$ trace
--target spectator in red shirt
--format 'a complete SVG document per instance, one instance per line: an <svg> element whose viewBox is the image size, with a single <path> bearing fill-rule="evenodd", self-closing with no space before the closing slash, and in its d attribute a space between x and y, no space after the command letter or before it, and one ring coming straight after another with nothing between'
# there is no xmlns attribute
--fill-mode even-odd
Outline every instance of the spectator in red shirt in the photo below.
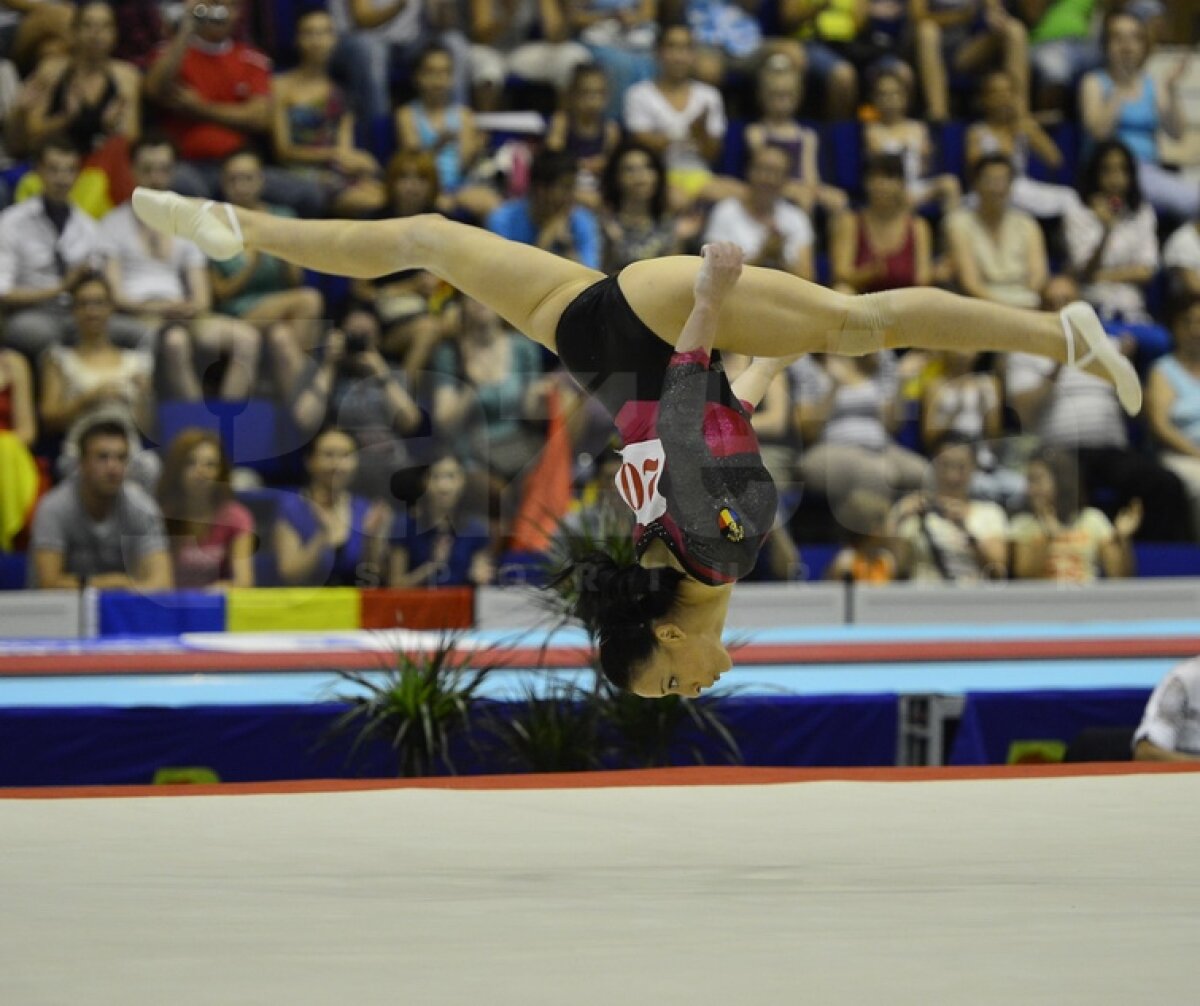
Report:
<svg viewBox="0 0 1200 1006"><path fill-rule="evenodd" d="M118 39L115 57L134 64L144 73L154 61L160 48L171 37L171 30L193 4L182 4L169 0L109 0L117 19ZM251 35L244 17L235 24L234 37L240 41L247 41Z"/></svg>
<svg viewBox="0 0 1200 1006"><path fill-rule="evenodd" d="M195 6L182 20L174 39L159 53L146 77L146 94L166 110L161 126L175 142L182 158L172 187L181 193L205 197L218 195L222 161L234 153L267 137L271 126L270 91L272 62L264 53L232 37L242 12L242 0L226 0ZM319 183L278 168L267 168L265 198L271 203L286 205L303 217L320 216L325 208L326 197Z"/></svg>

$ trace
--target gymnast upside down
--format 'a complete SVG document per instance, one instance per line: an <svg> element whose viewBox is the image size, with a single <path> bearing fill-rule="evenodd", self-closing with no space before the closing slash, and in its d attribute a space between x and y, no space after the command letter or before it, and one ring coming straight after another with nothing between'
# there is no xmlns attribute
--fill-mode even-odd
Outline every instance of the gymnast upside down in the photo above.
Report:
<svg viewBox="0 0 1200 1006"><path fill-rule="evenodd" d="M537 248L432 215L380 221L295 220L139 188L132 201L137 216L154 229L195 241L209 257L223 261L250 247L317 271L365 279L421 267L499 313L514 328L558 355L573 377L611 412L625 444L617 489L636 515L636 564L622 567L600 552L577 564L572 573L580 589L576 613L596 643L602 670L613 683L648 698L699 694L732 665L721 639L733 585L754 567L757 554L776 517L776 488L762 463L749 417L774 377L796 356L810 352L860 356L886 348L1033 353L1081 368L1114 384L1121 403L1130 414L1140 410L1142 393L1137 374L1108 338L1091 307L1080 301L1057 315L1016 309L924 287L851 297L771 269L744 266L734 244L707 245L701 257L677 256L637 262L613 278ZM752 364L730 385L714 350L751 355Z"/></svg>

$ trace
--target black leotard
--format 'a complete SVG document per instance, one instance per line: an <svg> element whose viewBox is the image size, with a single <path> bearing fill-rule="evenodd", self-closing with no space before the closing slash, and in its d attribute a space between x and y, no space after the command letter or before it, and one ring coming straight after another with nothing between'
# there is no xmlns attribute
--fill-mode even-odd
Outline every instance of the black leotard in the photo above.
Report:
<svg viewBox="0 0 1200 1006"><path fill-rule="evenodd" d="M113 75L106 73L104 90L98 100L92 103L81 103L74 117L66 127L66 134L83 156L90 154L108 134L103 121L108 105L121 96ZM49 108L50 115L61 114L67 108L67 93L74 76L74 68L68 67L56 83L52 92Z"/></svg>
<svg viewBox="0 0 1200 1006"><path fill-rule="evenodd" d="M611 413L626 445L616 486L638 519L634 540L640 557L655 537L663 540L691 576L709 585L728 583L746 576L754 567L761 544L776 519L777 491L761 460L750 420L751 407L735 398L716 352L711 357L701 350L678 354L635 315L614 276L585 289L564 311L556 331L558 355L577 382Z"/></svg>

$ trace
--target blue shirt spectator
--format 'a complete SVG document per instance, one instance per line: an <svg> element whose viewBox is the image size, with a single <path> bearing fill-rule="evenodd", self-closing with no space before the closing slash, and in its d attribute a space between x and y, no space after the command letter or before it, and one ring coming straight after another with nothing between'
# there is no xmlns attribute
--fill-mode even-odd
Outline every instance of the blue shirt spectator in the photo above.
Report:
<svg viewBox="0 0 1200 1006"><path fill-rule="evenodd" d="M273 550L280 582L292 586L379 586L383 578L383 554L392 517L390 508L382 500L374 503L349 491L358 467L358 447L351 435L333 426L319 433L309 445L305 462L308 473L308 485L296 492L284 494L279 503L273 534Z"/></svg>
<svg viewBox="0 0 1200 1006"><path fill-rule="evenodd" d="M415 509L399 514L393 524L389 583L396 587L481 585L491 582L495 575L491 559L491 545L488 523L470 512L467 471L457 455L448 453L432 462L425 474L423 494Z"/></svg>
<svg viewBox="0 0 1200 1006"><path fill-rule="evenodd" d="M546 248L598 271L601 261L601 241L599 223L594 213L583 207L572 207L568 212L565 226L558 227L552 241L544 246L539 239L546 230L540 231L531 211L529 198L507 201L495 210L486 221L488 229L508 239Z"/></svg>
<svg viewBox="0 0 1200 1006"><path fill-rule="evenodd" d="M490 543L488 527L484 521L475 517L468 517L456 526L434 525L414 514L399 514L393 526L392 533L393 550L406 552L408 570L420 570L428 565L432 568L422 584L426 586L460 586L472 584L471 571L477 555L488 550Z"/></svg>
<svg viewBox="0 0 1200 1006"><path fill-rule="evenodd" d="M364 586L359 577L359 566L366 552L367 538L361 531L371 506L370 500L359 496L351 496L349 501L351 530L345 540L338 546L327 545L320 549L315 563L309 575L299 580L287 579L288 585L319 586ZM324 526L310 499L297 493L286 493L280 500L276 516L277 522L287 525L306 547Z"/></svg>
<svg viewBox="0 0 1200 1006"><path fill-rule="evenodd" d="M598 220L590 210L573 205L577 172L574 157L564 152L547 151L537 155L531 167L529 196L509 201L497 208L487 219L487 228L505 238L545 249L597 270L601 267L601 240Z"/></svg>

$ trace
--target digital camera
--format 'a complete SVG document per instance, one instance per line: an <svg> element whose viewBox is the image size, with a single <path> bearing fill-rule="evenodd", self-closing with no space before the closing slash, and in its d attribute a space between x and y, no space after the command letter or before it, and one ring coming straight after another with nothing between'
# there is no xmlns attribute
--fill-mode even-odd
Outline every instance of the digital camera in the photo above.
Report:
<svg viewBox="0 0 1200 1006"><path fill-rule="evenodd" d="M198 22L221 23L227 21L229 17L229 11L227 7L221 4L210 4L200 3L193 6L191 13L194 20Z"/></svg>

